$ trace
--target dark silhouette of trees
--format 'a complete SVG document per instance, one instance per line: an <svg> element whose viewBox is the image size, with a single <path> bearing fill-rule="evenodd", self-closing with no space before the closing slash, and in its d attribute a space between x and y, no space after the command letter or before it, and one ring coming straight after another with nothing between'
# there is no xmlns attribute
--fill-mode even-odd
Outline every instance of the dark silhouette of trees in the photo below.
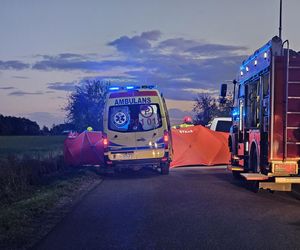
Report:
<svg viewBox="0 0 300 250"><path fill-rule="evenodd" d="M103 130L103 112L106 96L108 89L109 84L94 80L92 81L87 81L83 86L77 86L75 90L69 97L67 106L63 109L67 112L67 118L69 123L73 124L75 129L80 132L84 130L90 126L95 130Z"/></svg>
<svg viewBox="0 0 300 250"><path fill-rule="evenodd" d="M195 99L195 103L193 108L193 112L196 113L195 118L195 124L199 124L204 126L208 124L213 118L218 117L231 117L232 96L230 93L226 98L221 100L221 99L214 97L208 94L198 94L197 98Z"/></svg>
<svg viewBox="0 0 300 250"><path fill-rule="evenodd" d="M73 124L69 123L63 123L65 124L61 124L55 125L54 123L50 131L51 136L52 135L58 135L67 134L71 131L75 131L75 126Z"/></svg>
<svg viewBox="0 0 300 250"><path fill-rule="evenodd" d="M10 116L6 116L0 115L0 135L39 135L40 133L40 128L38 124L37 123L25 118L14 117Z"/></svg>
<svg viewBox="0 0 300 250"><path fill-rule="evenodd" d="M41 129L41 134L44 135L50 135L50 131L48 127L47 126L43 126L42 131Z"/></svg>

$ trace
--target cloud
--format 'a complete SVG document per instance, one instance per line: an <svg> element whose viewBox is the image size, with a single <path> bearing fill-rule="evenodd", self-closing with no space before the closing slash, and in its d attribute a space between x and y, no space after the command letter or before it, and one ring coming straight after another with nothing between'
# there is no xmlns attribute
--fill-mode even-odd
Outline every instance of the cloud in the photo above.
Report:
<svg viewBox="0 0 300 250"><path fill-rule="evenodd" d="M83 55L74 53L62 53L58 55L59 58L64 59L86 59L87 57Z"/></svg>
<svg viewBox="0 0 300 250"><path fill-rule="evenodd" d="M152 30L154 31L144 32L140 35L134 36L133 37L123 36L115 40L108 43L109 46L113 46L114 47L120 52L127 54L137 54L150 49L152 47L151 42L153 41L157 41L161 35L161 32L157 30Z"/></svg>
<svg viewBox="0 0 300 250"><path fill-rule="evenodd" d="M32 67L32 69L39 70L62 70L66 71L73 70L92 71L109 70L115 67L137 67L141 64L137 62L132 62L117 60L107 60L99 61L87 60L83 60L76 58L63 58L60 56L47 56L49 57L45 60L39 61L35 63Z"/></svg>
<svg viewBox="0 0 300 250"><path fill-rule="evenodd" d="M248 49L243 46L213 43L178 37L162 40L160 31L155 30L146 32L133 36L124 35L109 42L107 45L114 47L116 51L111 60L101 58L97 58L95 54L90 54L62 53L55 55L39 55L40 59L32 65L32 69L44 71L53 70L71 71L76 70L86 72L101 72L98 77L94 77L90 78L86 77L72 83L54 82L48 84L48 89L54 90L69 91L74 90L75 84L91 79L106 81L117 84L146 84L157 85L164 93L168 99L181 100L193 100L200 89L210 92L214 92L224 80L233 79L236 75L237 70L239 65L245 57L243 52ZM111 72L116 72L114 76Z"/></svg>
<svg viewBox="0 0 300 250"><path fill-rule="evenodd" d="M18 96L33 95L40 95L44 94L44 93L40 91L34 92L17 91L16 91L9 93L10 96Z"/></svg>
<svg viewBox="0 0 300 250"><path fill-rule="evenodd" d="M167 98L177 100L192 100L195 98L197 91L193 91L193 89L206 89L211 91L219 89L220 83L225 80L234 78L236 70L243 57L239 55L204 59L196 59L192 57L174 54L170 55L152 55L144 59L144 69L137 71L127 71L128 76L138 79L137 82L145 82L151 84L157 84L158 86L163 92Z"/></svg>
<svg viewBox="0 0 300 250"><path fill-rule="evenodd" d="M21 62L21 61L14 60L6 61L1 61L0 59L0 70L21 70L29 68L30 66L29 64Z"/></svg>
<svg viewBox="0 0 300 250"><path fill-rule="evenodd" d="M178 52L179 51L185 51L193 47L195 47L199 45L199 42L193 40L189 40L184 38L171 38L173 39L168 39L164 41L160 42L158 48L163 49L172 49Z"/></svg>
<svg viewBox="0 0 300 250"><path fill-rule="evenodd" d="M219 86L222 81L234 78L239 65L245 57L243 53L247 48L243 46L229 45L219 44L193 40L180 37L160 41L156 44L147 43L148 45L141 48L139 44L136 44L132 41L142 36L128 37L124 38L124 36L113 41L110 45L115 45L119 52L126 50L127 58L133 58L141 64L141 70L133 70L125 72L128 77L135 78L138 82L155 83L164 92L166 97L170 99L181 100L191 100L195 98L198 89L207 89L206 91L214 92ZM140 52L136 56L136 51Z"/></svg>
<svg viewBox="0 0 300 250"><path fill-rule="evenodd" d="M11 90L16 88L13 87L0 87L0 89L5 90Z"/></svg>
<svg viewBox="0 0 300 250"><path fill-rule="evenodd" d="M222 44L203 44L187 49L186 51L191 53L195 53L199 55L206 56L210 56L212 55L220 57L220 56L236 54L234 53L241 51L245 51L247 48L243 46L222 45L220 45Z"/></svg>
<svg viewBox="0 0 300 250"><path fill-rule="evenodd" d="M72 82L67 83L59 82L53 82L55 83L50 83L46 84L49 86L46 88L54 90L67 91L71 91L75 90L76 83Z"/></svg>
<svg viewBox="0 0 300 250"><path fill-rule="evenodd" d="M13 76L13 78L20 79L29 79L29 77L23 76Z"/></svg>

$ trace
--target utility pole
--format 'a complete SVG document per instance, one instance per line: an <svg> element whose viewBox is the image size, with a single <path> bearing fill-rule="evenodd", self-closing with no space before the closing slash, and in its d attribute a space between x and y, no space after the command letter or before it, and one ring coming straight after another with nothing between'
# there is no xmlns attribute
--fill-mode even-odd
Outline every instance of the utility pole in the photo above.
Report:
<svg viewBox="0 0 300 250"><path fill-rule="evenodd" d="M280 9L279 24L279 37L281 40L282 36L282 0L280 0Z"/></svg>

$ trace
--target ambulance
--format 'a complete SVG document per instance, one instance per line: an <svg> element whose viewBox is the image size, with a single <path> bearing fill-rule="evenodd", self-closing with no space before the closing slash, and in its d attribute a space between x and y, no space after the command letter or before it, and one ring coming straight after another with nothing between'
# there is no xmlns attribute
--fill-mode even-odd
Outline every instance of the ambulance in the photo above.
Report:
<svg viewBox="0 0 300 250"><path fill-rule="evenodd" d="M162 94L153 86L128 86L124 87L110 87L108 92L104 110L103 125L104 139L103 137L104 151L104 159L106 167L115 170L119 170L126 168L139 169L143 167L148 167L160 169L161 174L169 174L169 168L173 153L171 131L170 123L166 104Z"/></svg>

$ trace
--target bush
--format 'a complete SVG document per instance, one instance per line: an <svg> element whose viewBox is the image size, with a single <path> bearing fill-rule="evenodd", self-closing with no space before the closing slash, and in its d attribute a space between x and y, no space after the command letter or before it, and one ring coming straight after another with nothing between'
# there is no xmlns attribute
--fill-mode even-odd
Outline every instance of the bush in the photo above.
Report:
<svg viewBox="0 0 300 250"><path fill-rule="evenodd" d="M36 186L42 183L45 178L58 173L64 170L64 163L63 156L53 156L50 153L49 156L45 158L41 159L30 156L25 156L20 159L16 156L12 155L0 160L0 200L2 204L6 204L16 200L20 197L29 192Z"/></svg>

